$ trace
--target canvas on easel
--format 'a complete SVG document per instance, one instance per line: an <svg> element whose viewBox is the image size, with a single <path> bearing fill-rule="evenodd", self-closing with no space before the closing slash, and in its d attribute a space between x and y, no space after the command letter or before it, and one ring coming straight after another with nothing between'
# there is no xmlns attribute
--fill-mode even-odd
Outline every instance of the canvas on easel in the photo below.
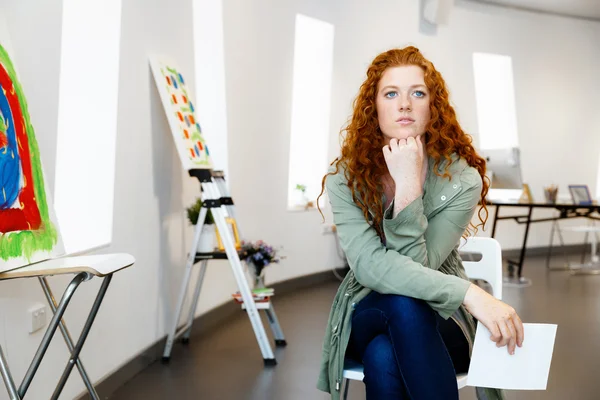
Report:
<svg viewBox="0 0 600 400"><path fill-rule="evenodd" d="M0 103L0 273L64 254L64 249L52 204L51 197L46 187L39 149L29 114L26 98L15 69L11 54L7 30L5 26L0 26Z"/></svg>
<svg viewBox="0 0 600 400"><path fill-rule="evenodd" d="M197 168L202 169L213 169L209 151L202 133L190 92L187 88L185 79L180 69L174 61L164 56L150 56L150 64L153 74L168 121L181 162L186 170Z"/></svg>

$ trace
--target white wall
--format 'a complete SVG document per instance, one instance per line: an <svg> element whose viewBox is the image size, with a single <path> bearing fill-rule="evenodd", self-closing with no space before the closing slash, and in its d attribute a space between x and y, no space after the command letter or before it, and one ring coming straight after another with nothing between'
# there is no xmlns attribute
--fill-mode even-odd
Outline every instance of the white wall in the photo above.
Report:
<svg viewBox="0 0 600 400"><path fill-rule="evenodd" d="M418 2L409 0L378 1L376 8L358 0L337 1L338 9L343 10L336 22L336 32L332 116L332 131L343 124L350 111L350 103L364 77L367 66L375 55L389 48L412 44L420 48L442 73L450 89L451 98L464 129L473 135L477 144L477 121L472 61L472 52L489 52L512 56L515 82L517 117L524 181L530 184L535 200L543 200L542 186L553 183L560 184L560 194L568 195L567 184L578 182L589 184L594 194L600 144L600 118L598 113L600 81L596 74L600 61L600 24L461 2L453 9L448 26L439 26L437 36L419 34ZM505 249L520 248L524 227L503 220L498 226L497 237ZM532 224L528 246L547 246L550 223ZM580 235L566 235L569 242L583 241ZM331 146L337 149L337 135L332 132ZM550 215L542 210L535 210L534 216ZM561 223L566 224L583 222L575 220Z"/></svg>
<svg viewBox="0 0 600 400"><path fill-rule="evenodd" d="M119 273L112 283L81 357L92 380L97 381L164 336L166 322L170 321L176 295L192 233L185 218L184 206L190 204L198 192L198 186L182 172L150 70L147 57L152 52L169 54L177 60L186 75L188 85L194 89L192 0L164 1L123 1L121 38L119 108L116 163L115 202L113 242L107 252L129 252L138 259L134 267ZM52 8L43 1L23 3L15 0L7 3L11 22L9 26L18 67L30 105L30 109L47 171L54 171L57 114L58 64L60 57L60 33L61 3L56 1ZM1 312L7 325L0 332L15 380L20 382L41 338L41 331L29 336L27 332L27 309L35 302L45 302L38 281L32 280L0 282L2 295ZM68 357L65 344L58 333L28 393L31 398L48 398ZM215 267L207 275L208 282L219 282L219 285L207 285L199 311L203 312L225 301L234 288L233 280L226 269ZM74 337L78 335L100 282L95 279L81 287L65 317ZM84 390L78 372L74 370L61 398L73 398ZM60 295L68 280L63 277L49 278L56 295ZM0 389L0 399L8 398Z"/></svg>
<svg viewBox="0 0 600 400"><path fill-rule="evenodd" d="M193 0L193 6L194 13L193 17L196 87L193 93L197 93L200 97L194 97L197 112L196 117L200 122L203 135L210 145L209 150L214 169L223 171L229 177L228 161L227 122L227 109L226 105L223 30L223 0Z"/></svg>
<svg viewBox="0 0 600 400"><path fill-rule="evenodd" d="M332 90L331 159L338 153L338 132L350 112L350 106L372 58L380 51L410 43L417 44L445 75L464 129L477 133L471 54L475 51L496 52L513 56L523 171L537 198L542 198L540 187L552 179L562 187L575 180L593 185L598 161L600 118L596 112L600 82L594 73L600 63L600 49L594 46L600 36L600 24L471 5L455 7L449 26L440 28L436 37L418 33L417 2L410 0L382 0L374 7L358 0L319 1L231 0L223 3L230 182L231 191L237 205L239 223L246 237L284 246L287 259L267 272L267 284L325 270L339 264L332 236L322 236L318 212L287 212L286 208L295 13L335 23L334 78ZM184 209L198 193L198 185L181 170L147 60L148 52L165 52L176 59L186 74L189 87L195 89L192 17L192 0L162 1L123 1L113 243L108 252L129 252L137 258L135 266L116 275L81 357L94 381L100 379L165 335L165 326L171 316L192 232L186 221ZM47 170L54 170L55 154L61 3L9 1L7 7L19 71L27 96ZM27 335L25 327L25 310L34 302L43 302L42 292L34 280L0 283L3 302L0 311L9 325L2 336L16 380L20 380L42 335ZM227 301L236 286L225 262L208 270L199 314ZM54 366L62 364L68 355L61 337L57 337L31 389L30 398L46 398L60 373ZM74 336L78 333L99 282L91 281L76 296L66 319ZM521 228L513 228L508 221L500 226L499 237L505 248L518 247ZM533 227L530 245L546 245L548 225L541 224ZM84 389L75 370L63 396L70 399ZM58 295L68 279L52 278ZM42 66L38 54L44 55Z"/></svg>
<svg viewBox="0 0 600 400"><path fill-rule="evenodd" d="M451 91L451 98L464 129L471 134L477 144L477 120L472 60L472 52L488 52L509 55L513 58L519 138L522 154L524 181L530 184L535 199L543 200L542 187L553 183L560 185L560 196L568 196L568 183L585 182L595 191L598 160L597 150L600 146L600 118L598 114L600 80L593 74L600 62L600 49L595 45L600 37L600 23L595 23L461 2L453 9L448 26L439 26L436 35L420 33L418 1L379 0L377 7L358 0L339 0L320 7L315 3L263 1L230 1L225 4L225 31L231 175L232 189L237 198L247 236L284 244L290 257L283 268L276 267L269 274L269 279L280 280L322 269L324 260L330 266L339 262L331 250L331 237L322 236L315 227L321 218L316 212L290 213L283 209L284 192L270 190L284 184L287 173L293 44L293 14L302 13L334 23L335 31L330 156L333 160L339 149L339 131L351 113L351 104L372 58L381 51L410 44L418 46L443 74ZM524 227L505 220L499 224L496 236L506 250L520 248ZM532 224L528 247L547 246L550 223ZM578 234L565 234L568 243L579 243L582 239ZM533 216L546 217L554 213L537 209ZM490 217L485 234L490 234L494 209L490 209ZM582 220L562 221L562 225L581 224ZM302 254L306 261L296 258L295 254Z"/></svg>
<svg viewBox="0 0 600 400"><path fill-rule="evenodd" d="M43 158L45 172L50 190L54 191L54 169L56 153L56 133L58 117L58 79L60 67L60 45L62 25L62 0L36 1L1 0L0 5L9 28L17 71L26 94L30 113Z"/></svg>
<svg viewBox="0 0 600 400"><path fill-rule="evenodd" d="M54 186L54 174L58 104L58 80L60 64L60 52L62 9L62 2L58 0L38 1L32 8L32 2L6 1L0 2L1 12L9 30L13 61L16 66L19 79L27 96L28 107L42 156L48 186L52 190ZM0 343L3 347L15 379L19 384L42 337L42 333L28 334L28 309L35 304L45 304L45 299L37 279L4 282L0 283L0 312L2 323L0 334ZM55 382L60 376L60 371L51 369L51 363L45 362L42 366L27 395L33 398L47 398L51 382ZM47 357L55 362L65 362L67 353L63 350L64 342L56 342L48 351ZM3 387L0 390L0 399L8 399ZM56 279L59 288L64 286L64 280ZM76 333L82 324L75 324ZM73 390L70 384L67 390Z"/></svg>
<svg viewBox="0 0 600 400"><path fill-rule="evenodd" d="M316 211L304 212L287 212L287 193L291 121L295 17L298 13L329 22L334 20L334 10L328 3L317 0L305 1L287 1L267 0L255 1L233 0L224 2L224 30L229 142L230 183L244 236L253 240L262 239L273 245L282 245L287 259L279 265L275 265L267 272L267 283L283 280L320 271L344 264L336 257L333 236L322 236L320 227L321 217Z"/></svg>

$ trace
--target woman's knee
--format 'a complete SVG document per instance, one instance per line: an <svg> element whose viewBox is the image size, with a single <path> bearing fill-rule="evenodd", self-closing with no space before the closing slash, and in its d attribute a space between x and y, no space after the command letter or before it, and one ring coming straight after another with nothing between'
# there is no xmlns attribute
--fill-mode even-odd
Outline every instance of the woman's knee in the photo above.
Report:
<svg viewBox="0 0 600 400"><path fill-rule="evenodd" d="M386 313L388 318L399 320L403 325L408 324L412 324L429 323L436 324L435 313L431 308L424 300L416 299L411 297L399 295L386 295Z"/></svg>

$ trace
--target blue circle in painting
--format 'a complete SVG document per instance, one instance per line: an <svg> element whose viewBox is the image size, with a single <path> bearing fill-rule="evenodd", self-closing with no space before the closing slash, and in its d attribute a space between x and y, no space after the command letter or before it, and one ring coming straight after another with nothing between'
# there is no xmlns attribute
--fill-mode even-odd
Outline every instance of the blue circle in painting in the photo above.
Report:
<svg viewBox="0 0 600 400"><path fill-rule="evenodd" d="M3 89L0 85L0 116L5 122L4 124L7 128L6 133L8 144L0 150L0 209L8 209L14 204L18 197L21 187L21 176L20 159L17 146L16 134L13 121L11 109Z"/></svg>

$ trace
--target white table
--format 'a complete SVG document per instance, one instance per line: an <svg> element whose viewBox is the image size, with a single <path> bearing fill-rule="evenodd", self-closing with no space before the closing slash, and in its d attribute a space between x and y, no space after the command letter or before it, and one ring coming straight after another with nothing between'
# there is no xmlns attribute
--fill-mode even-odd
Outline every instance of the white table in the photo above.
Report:
<svg viewBox="0 0 600 400"><path fill-rule="evenodd" d="M122 253L112 254L84 256L73 256L48 260L5 272L0 274L0 280L27 278L38 278L54 315L48 326L36 353L19 387L15 385L3 352L0 345L0 371L11 400L22 400L26 393L41 363L56 330L60 326L61 331L71 355L60 379L50 399L58 399L73 368L76 365L92 399L99 400L99 396L96 392L79 357L81 351L114 273L132 265L136 261L131 255ZM62 318L73 295L81 283L89 280L95 277L103 278L102 283L83 328L80 336L75 344ZM66 288L58 304L55 300L47 280L47 276L72 274L76 275Z"/></svg>

